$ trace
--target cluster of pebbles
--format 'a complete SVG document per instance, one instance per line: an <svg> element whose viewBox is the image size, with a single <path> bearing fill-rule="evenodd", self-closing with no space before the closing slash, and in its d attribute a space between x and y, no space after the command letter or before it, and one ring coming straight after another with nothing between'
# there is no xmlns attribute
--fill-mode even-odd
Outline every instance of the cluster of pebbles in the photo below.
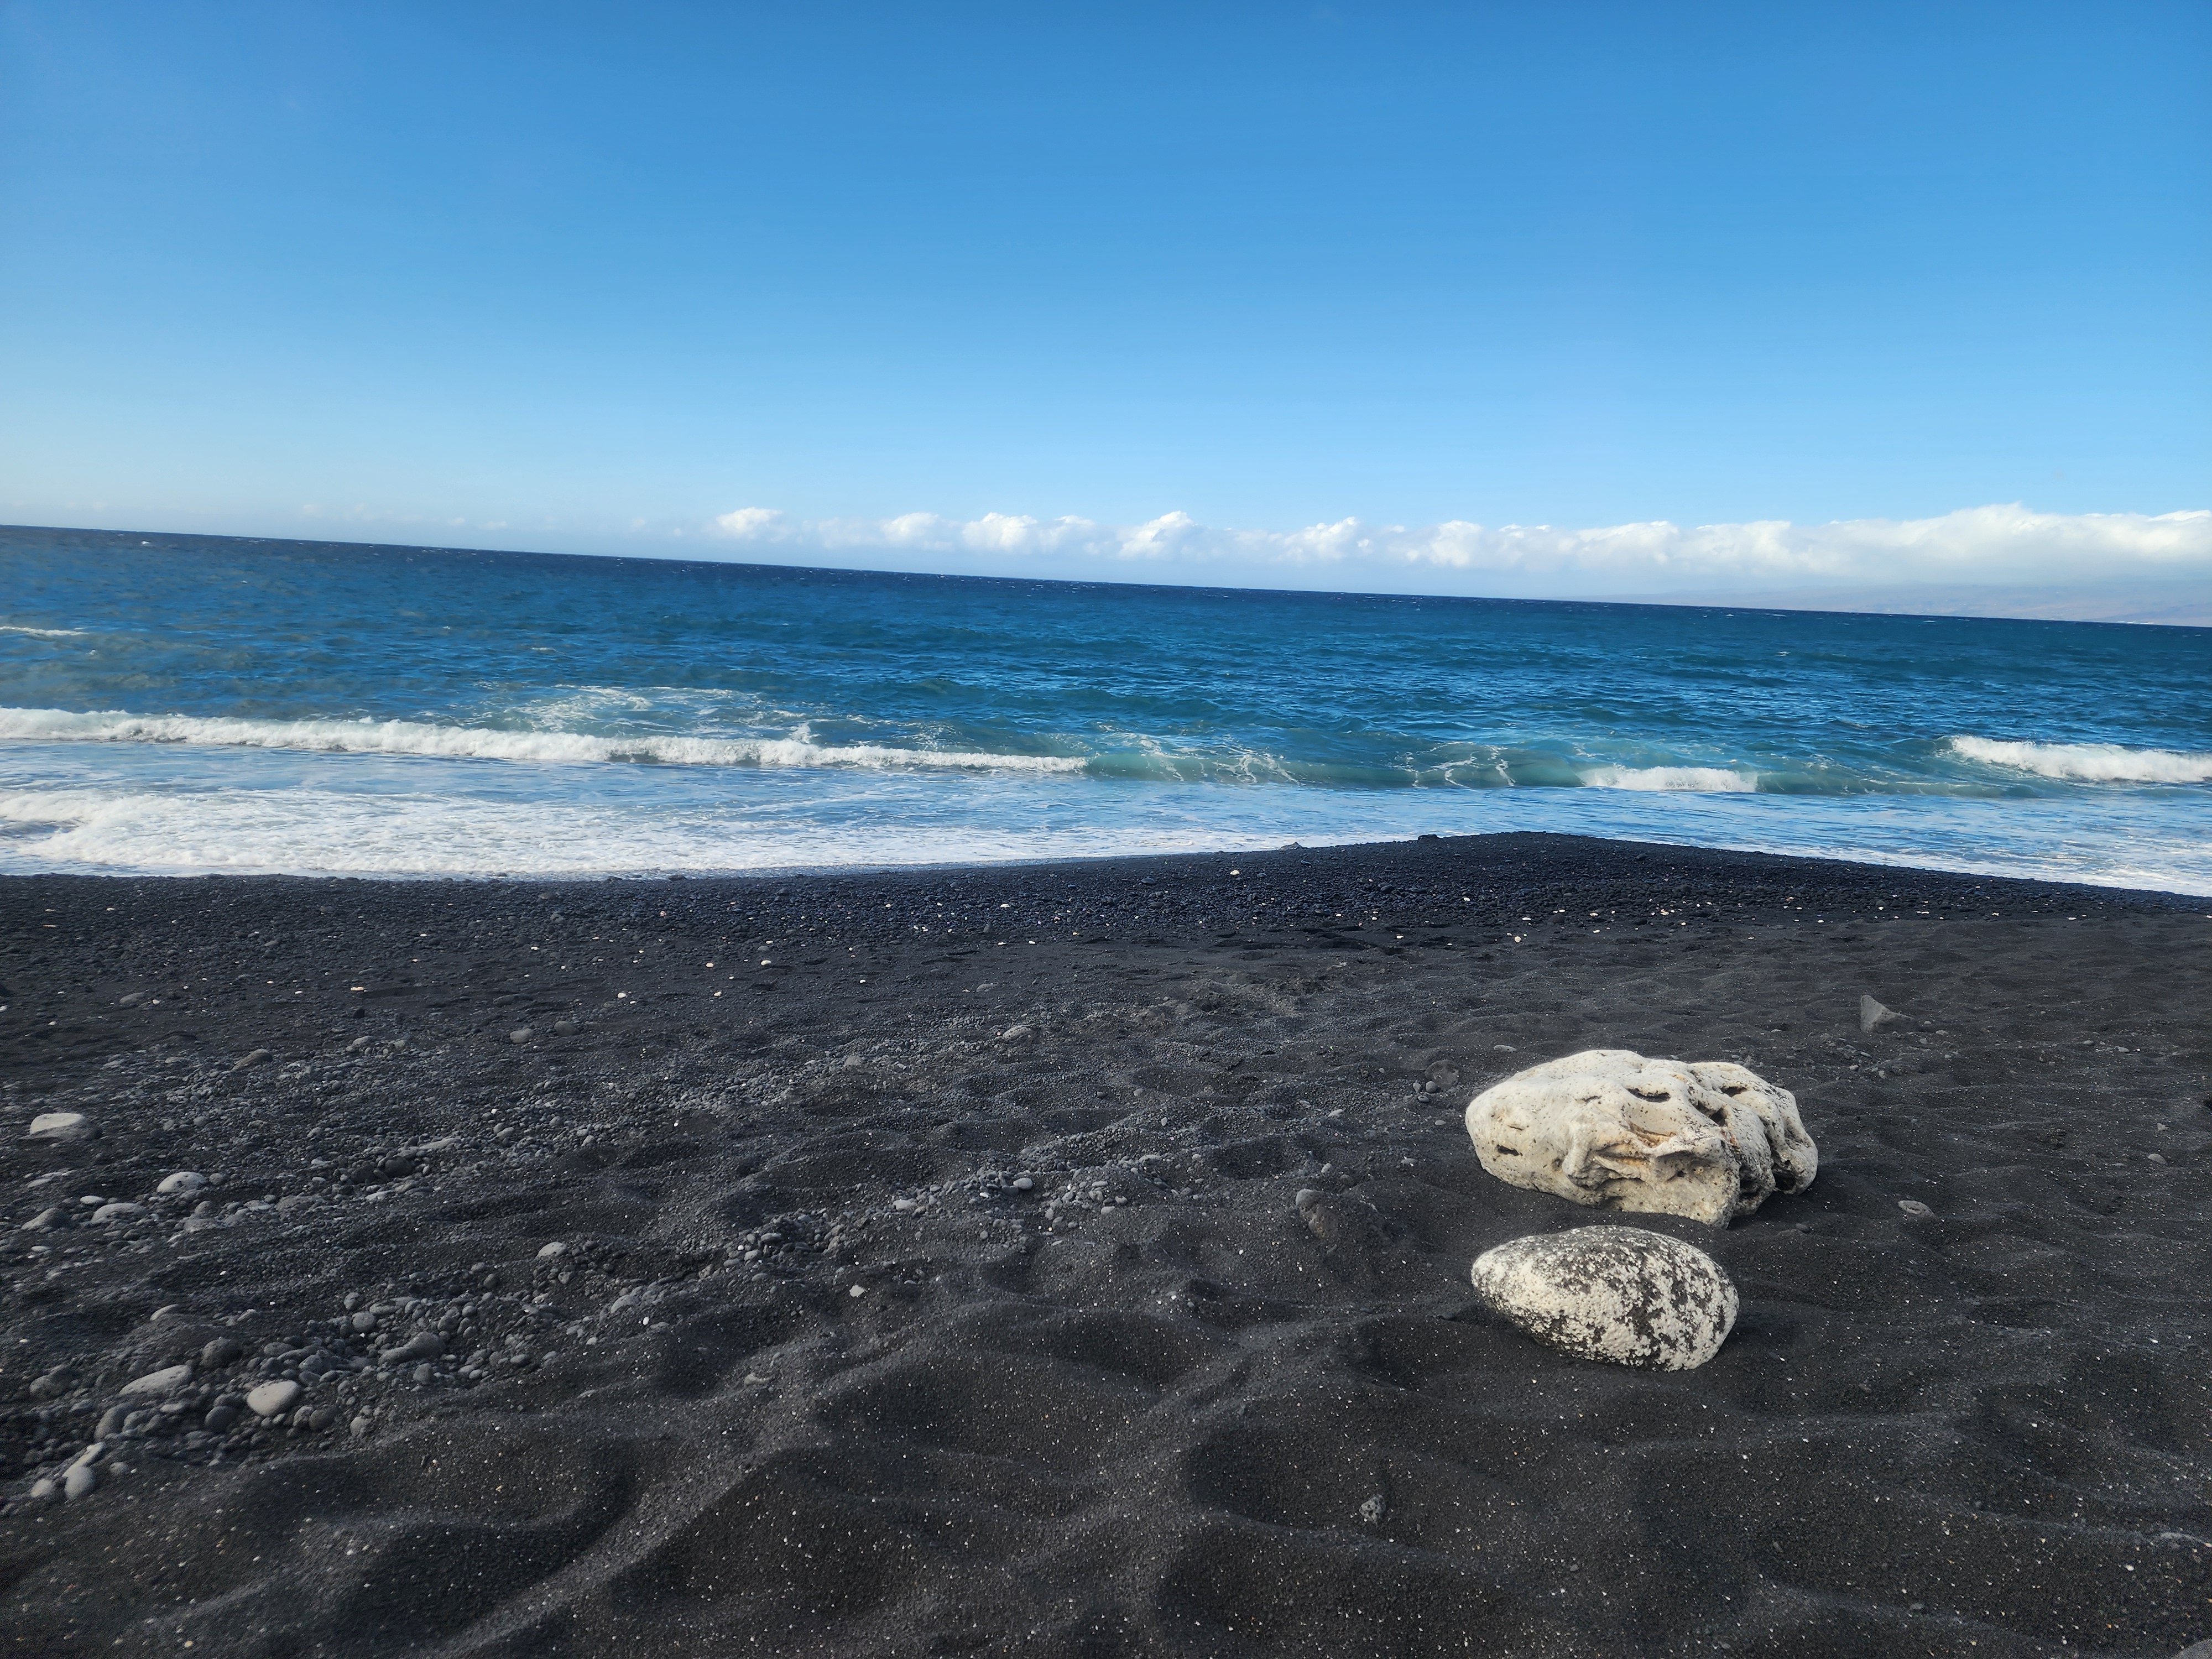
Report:
<svg viewBox="0 0 2212 1659"><path fill-rule="evenodd" d="M378 1396L397 1391L471 1388L500 1376L521 1376L559 1358L560 1315L540 1297L501 1291L499 1274L481 1262L467 1270L467 1289L427 1295L413 1282L344 1296L339 1310L251 1348L234 1334L215 1335L173 1362L126 1378L57 1366L32 1382L29 1405L0 1411L0 1470L29 1476L32 1498L83 1496L145 1457L208 1467L253 1460L343 1426L356 1437L373 1433L383 1413ZM195 1329L167 1308L154 1316L151 1346L176 1349Z"/></svg>

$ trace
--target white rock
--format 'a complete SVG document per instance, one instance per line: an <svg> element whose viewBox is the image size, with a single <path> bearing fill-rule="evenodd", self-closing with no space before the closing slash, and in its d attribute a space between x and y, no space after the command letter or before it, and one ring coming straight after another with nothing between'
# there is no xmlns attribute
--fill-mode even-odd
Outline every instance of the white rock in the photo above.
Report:
<svg viewBox="0 0 2212 1659"><path fill-rule="evenodd" d="M1863 1032L1871 1032L1882 1024L1897 1019L1899 1016L1896 1012L1887 1007L1870 995L1863 994L1860 1003L1860 1016Z"/></svg>
<svg viewBox="0 0 2212 1659"><path fill-rule="evenodd" d="M190 1382L193 1369L190 1364L180 1364L163 1368L140 1376L124 1385L119 1392L127 1395L166 1395Z"/></svg>
<svg viewBox="0 0 2212 1659"><path fill-rule="evenodd" d="M48 1140L74 1140L89 1138L94 1132L89 1121L80 1112L56 1112L39 1115L32 1119L27 1134L27 1139Z"/></svg>
<svg viewBox="0 0 2212 1659"><path fill-rule="evenodd" d="M568 1247L564 1242L554 1241L543 1245L537 1253L538 1259L547 1259L559 1256L566 1253Z"/></svg>
<svg viewBox="0 0 2212 1659"><path fill-rule="evenodd" d="M71 1500L88 1496L99 1487L100 1474L94 1465L80 1464L68 1470L63 1483L64 1498Z"/></svg>
<svg viewBox="0 0 2212 1659"><path fill-rule="evenodd" d="M144 1215L146 1212L143 1206L135 1203L118 1200L105 1203L95 1208L90 1218L94 1224L103 1224L134 1219Z"/></svg>
<svg viewBox="0 0 2212 1659"><path fill-rule="evenodd" d="M1738 1292L1725 1271L1705 1252L1663 1235L1634 1228L1597 1226L1520 1238L1486 1252L1473 1264L1472 1281L1482 1302L1539 1342L1571 1356L1656 1370L1690 1370L1717 1354L1732 1328L1739 1309Z"/></svg>
<svg viewBox="0 0 2212 1659"><path fill-rule="evenodd" d="M274 1418L289 1411L299 1402L303 1392L301 1385L295 1382L280 1380L262 1383L246 1395L246 1405L257 1415L263 1418Z"/></svg>
<svg viewBox="0 0 2212 1659"><path fill-rule="evenodd" d="M1734 1062L1652 1060L1631 1051L1599 1048L1533 1066L1478 1095L1467 1109L1466 1124L1484 1169L1502 1180L1595 1207L1680 1215L1717 1225L1756 1209L1771 1194L1802 1191L1815 1179L1819 1158L1791 1095Z"/></svg>
<svg viewBox="0 0 2212 1659"><path fill-rule="evenodd" d="M208 1185L206 1176L195 1171L181 1170L166 1176L157 1185L156 1193L165 1194L198 1192Z"/></svg>

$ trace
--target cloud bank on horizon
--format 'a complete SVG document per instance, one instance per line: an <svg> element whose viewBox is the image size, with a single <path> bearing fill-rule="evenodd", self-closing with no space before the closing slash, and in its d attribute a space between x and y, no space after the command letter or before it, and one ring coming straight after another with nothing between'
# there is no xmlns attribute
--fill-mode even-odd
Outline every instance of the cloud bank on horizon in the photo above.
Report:
<svg viewBox="0 0 2212 1659"><path fill-rule="evenodd" d="M1367 524L1352 518L1286 532L1207 526L1177 511L1133 526L991 513L966 521L924 512L886 519L794 519L772 508L744 507L716 517L713 533L757 556L842 560L869 554L1003 568L1034 562L1039 574L1115 574L1126 580L1324 579L1332 586L1375 578L1452 589L1484 581L1552 592L1659 592L1677 589L2033 581L2063 585L2212 577L2212 509L2146 514L2045 514L2014 504L1978 507L1920 520L1864 519L1802 525L1776 520L1685 526L1662 520L1581 529L1453 521L1419 527Z"/></svg>

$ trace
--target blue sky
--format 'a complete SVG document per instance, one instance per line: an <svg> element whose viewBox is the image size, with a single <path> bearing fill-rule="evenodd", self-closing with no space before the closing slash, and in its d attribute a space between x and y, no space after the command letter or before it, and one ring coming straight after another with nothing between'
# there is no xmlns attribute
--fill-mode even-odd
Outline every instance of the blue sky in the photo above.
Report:
<svg viewBox="0 0 2212 1659"><path fill-rule="evenodd" d="M2037 524L2212 507L2212 10L2200 4L1852 6L1022 6L103 5L0 3L0 517L26 522L1000 568L1037 552L976 524L1080 522L1057 556L1082 574L1164 515L1187 514L1213 562L1307 527L1919 520L2018 502ZM2110 538L2059 538L1978 550L1983 574L2087 576L2110 566ZM2144 570L2212 570L2212 530L2189 520L2142 561ZM1814 575L1925 574L1904 554Z"/></svg>

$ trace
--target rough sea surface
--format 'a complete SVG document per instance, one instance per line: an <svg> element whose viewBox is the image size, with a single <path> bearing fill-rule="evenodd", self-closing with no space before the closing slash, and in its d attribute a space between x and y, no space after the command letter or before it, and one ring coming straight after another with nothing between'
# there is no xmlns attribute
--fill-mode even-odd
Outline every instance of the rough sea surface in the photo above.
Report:
<svg viewBox="0 0 2212 1659"><path fill-rule="evenodd" d="M1229 850L1531 829L2212 894L2212 634L2198 629L1609 605L1307 594L958 578L223 538L18 529L0 531L0 871L453 875L708 872Z"/></svg>

